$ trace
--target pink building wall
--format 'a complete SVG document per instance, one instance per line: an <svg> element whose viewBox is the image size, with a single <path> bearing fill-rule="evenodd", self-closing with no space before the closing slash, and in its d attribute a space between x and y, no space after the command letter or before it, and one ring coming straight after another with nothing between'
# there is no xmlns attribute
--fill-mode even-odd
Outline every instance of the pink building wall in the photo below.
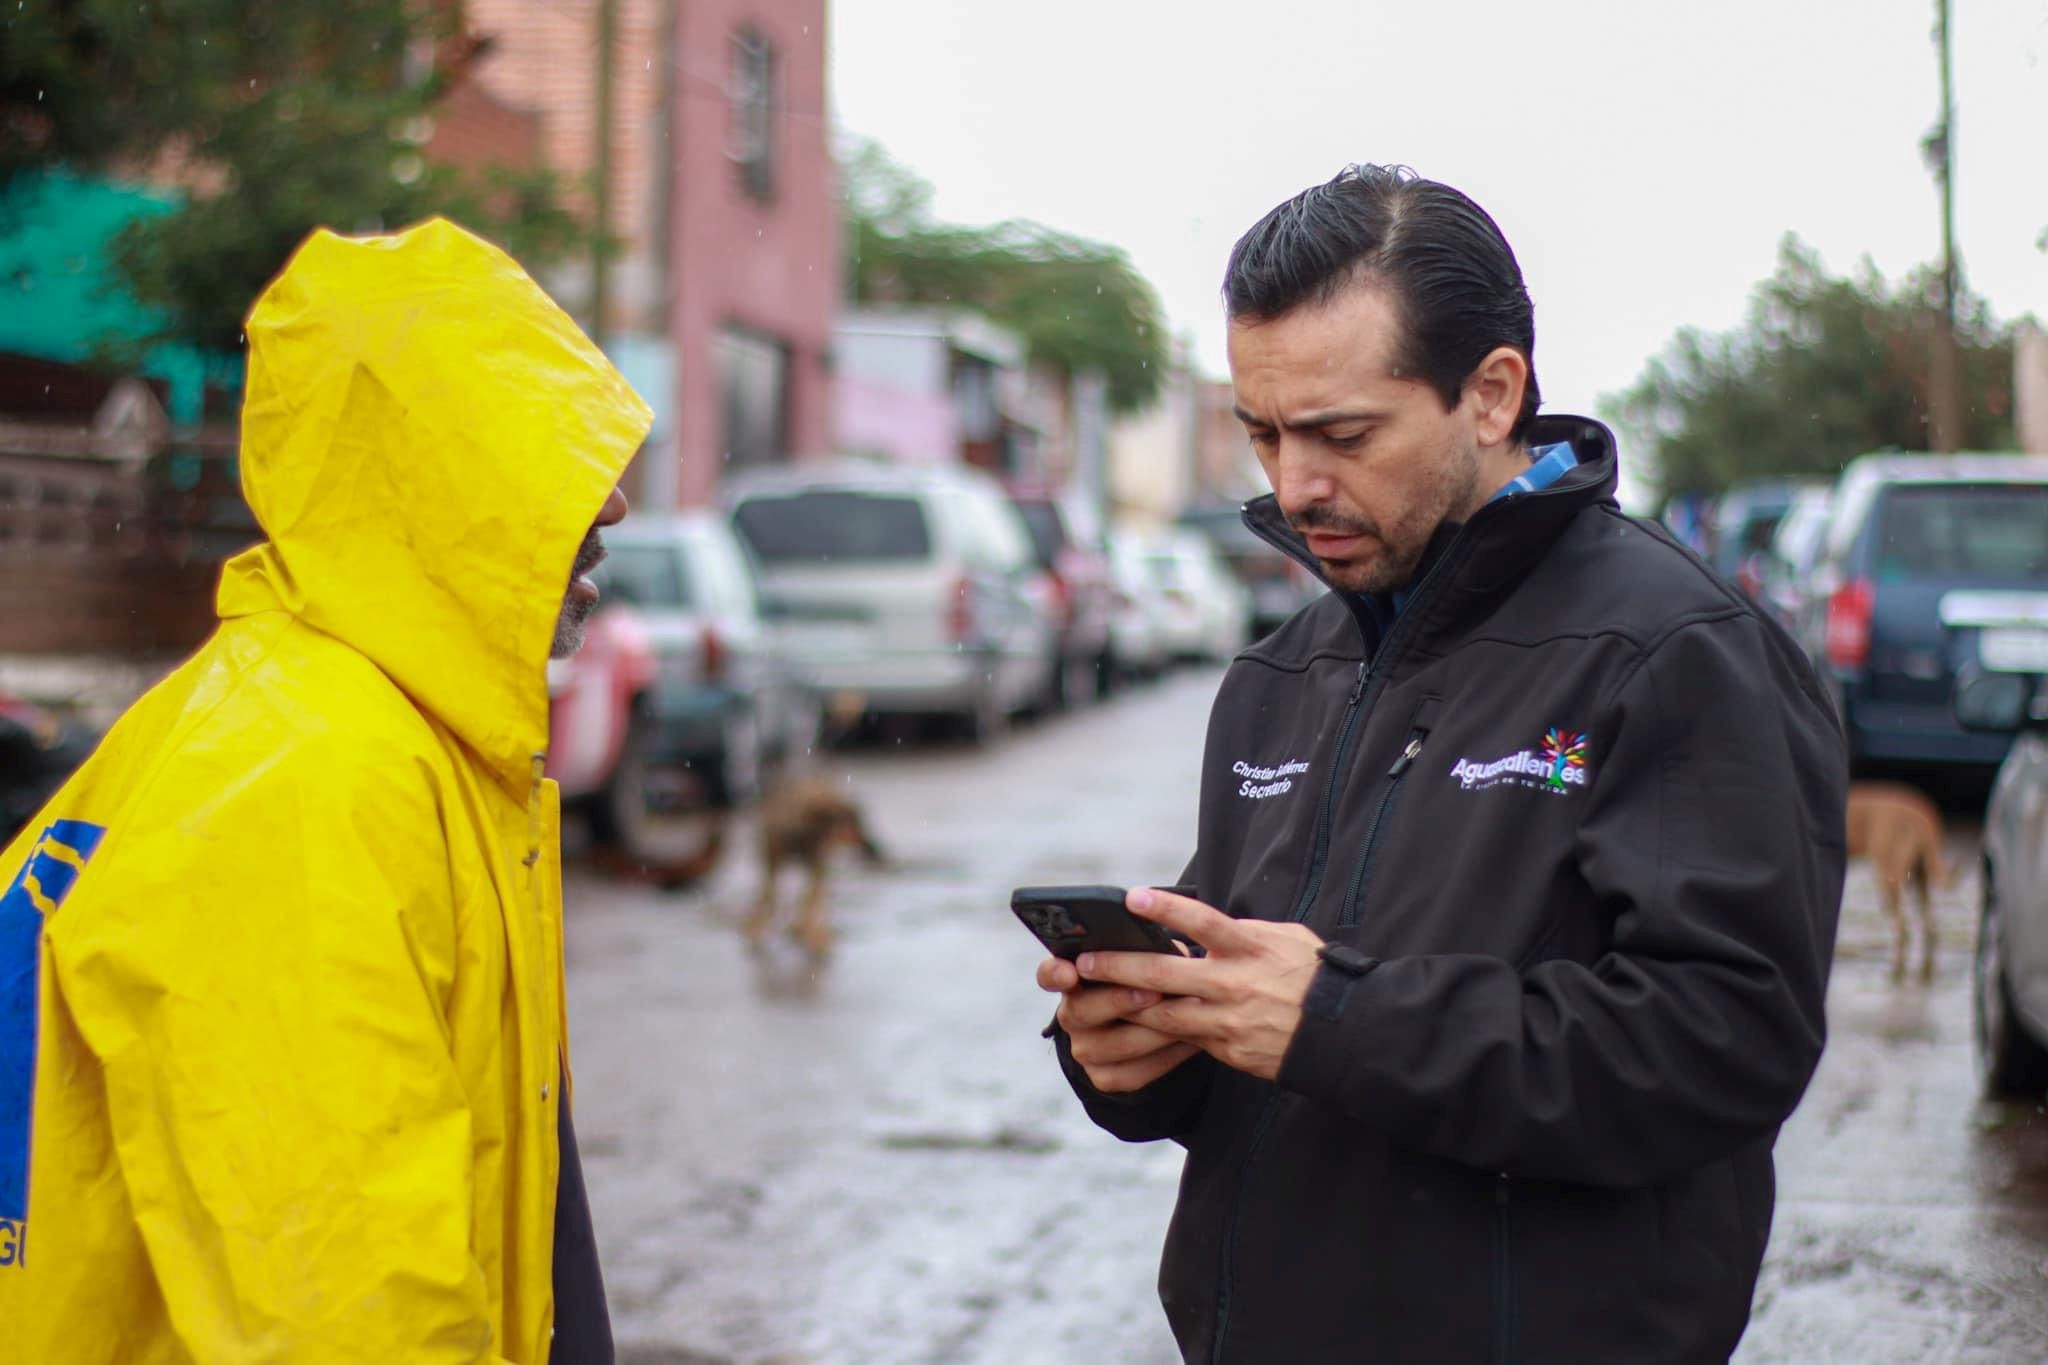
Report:
<svg viewBox="0 0 2048 1365"><path fill-rule="evenodd" d="M834 383L834 408L839 445L848 453L877 452L906 463L950 463L958 460L960 440L954 409L949 395L921 393L841 374Z"/></svg>
<svg viewBox="0 0 2048 1365"><path fill-rule="evenodd" d="M689 0L680 7L672 252L670 327L677 361L675 393L679 502L687 507L711 500L723 469L722 414L715 348L719 328L733 324L774 337L787 348L787 443L793 456L829 453L833 418L829 353L840 293L840 218L826 112L826 6L824 0ZM772 41L779 65L775 195L765 203L749 197L727 152L731 126L727 94L733 33L748 25Z"/></svg>

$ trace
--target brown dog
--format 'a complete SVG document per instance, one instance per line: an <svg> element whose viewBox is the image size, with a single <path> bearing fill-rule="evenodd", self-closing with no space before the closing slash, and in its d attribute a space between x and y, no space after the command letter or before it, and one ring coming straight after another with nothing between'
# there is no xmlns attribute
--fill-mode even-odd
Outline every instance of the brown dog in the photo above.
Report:
<svg viewBox="0 0 2048 1365"><path fill-rule="evenodd" d="M838 785L820 776L805 776L781 784L764 795L759 809L762 885L759 900L742 927L749 944L760 947L778 915L778 875L787 863L806 867L809 877L792 935L815 958L821 959L829 952L832 938L824 887L834 849L857 848L870 865L880 865L886 858L866 830L859 808Z"/></svg>
<svg viewBox="0 0 2048 1365"><path fill-rule="evenodd" d="M1904 979L1908 931L1901 893L1909 879L1916 886L1921 934L1919 977L1923 983L1932 979L1936 936L1930 893L1932 886L1947 887L1952 883L1943 857L1943 823L1936 806L1916 788L1894 783L1852 782L1847 801L1847 843L1850 858L1868 858L1878 879L1883 909L1893 929L1892 980Z"/></svg>

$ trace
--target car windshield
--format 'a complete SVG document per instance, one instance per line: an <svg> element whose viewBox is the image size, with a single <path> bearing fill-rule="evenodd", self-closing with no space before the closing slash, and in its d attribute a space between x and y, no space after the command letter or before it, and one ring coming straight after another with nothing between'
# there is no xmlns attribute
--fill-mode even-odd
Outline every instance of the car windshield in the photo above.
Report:
<svg viewBox="0 0 2048 1365"><path fill-rule="evenodd" d="M2020 484L1899 485L1888 493L1880 520L1875 572L1880 581L1928 577L1960 577L1999 580L2038 579L2048 574L2048 485Z"/></svg>
<svg viewBox="0 0 2048 1365"><path fill-rule="evenodd" d="M839 490L812 490L783 495L758 495L741 502L733 516L736 529L763 563L913 561L930 557L933 543L922 503L910 496Z"/></svg>
<svg viewBox="0 0 2048 1365"><path fill-rule="evenodd" d="M606 599L643 608L676 609L691 606L692 586L687 580L680 553L663 545L615 544L607 546L607 556L593 577Z"/></svg>

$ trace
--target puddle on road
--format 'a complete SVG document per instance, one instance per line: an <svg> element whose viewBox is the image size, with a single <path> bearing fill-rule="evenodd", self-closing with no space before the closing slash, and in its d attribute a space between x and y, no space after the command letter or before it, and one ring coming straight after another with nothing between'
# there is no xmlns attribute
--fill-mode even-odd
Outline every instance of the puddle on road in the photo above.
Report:
<svg viewBox="0 0 2048 1365"><path fill-rule="evenodd" d="M1049 1135L1028 1130L1003 1127L987 1133L974 1133L941 1130L886 1133L877 1138L878 1145L887 1150L906 1151L985 1151L1041 1155L1057 1151L1062 1143Z"/></svg>

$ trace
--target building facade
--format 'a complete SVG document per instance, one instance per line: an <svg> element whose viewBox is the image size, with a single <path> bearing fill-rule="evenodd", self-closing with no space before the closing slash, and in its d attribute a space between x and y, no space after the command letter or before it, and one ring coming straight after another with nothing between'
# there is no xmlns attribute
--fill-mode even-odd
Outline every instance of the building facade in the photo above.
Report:
<svg viewBox="0 0 2048 1365"><path fill-rule="evenodd" d="M634 471L631 491L648 511L711 501L725 469L830 450L832 433L832 328L840 296L840 225L826 105L825 0L612 0L616 38L608 63L599 61L600 0L467 0L466 19L474 52L447 112L454 125L436 132L435 150L494 141L475 131L475 112L506 111L499 143L517 137L536 141L544 163L581 183L599 172L600 97L610 91L606 222L618 248L603 270L603 301L596 299L598 272L587 264L557 273L549 283L593 331L656 410L656 428Z"/></svg>

